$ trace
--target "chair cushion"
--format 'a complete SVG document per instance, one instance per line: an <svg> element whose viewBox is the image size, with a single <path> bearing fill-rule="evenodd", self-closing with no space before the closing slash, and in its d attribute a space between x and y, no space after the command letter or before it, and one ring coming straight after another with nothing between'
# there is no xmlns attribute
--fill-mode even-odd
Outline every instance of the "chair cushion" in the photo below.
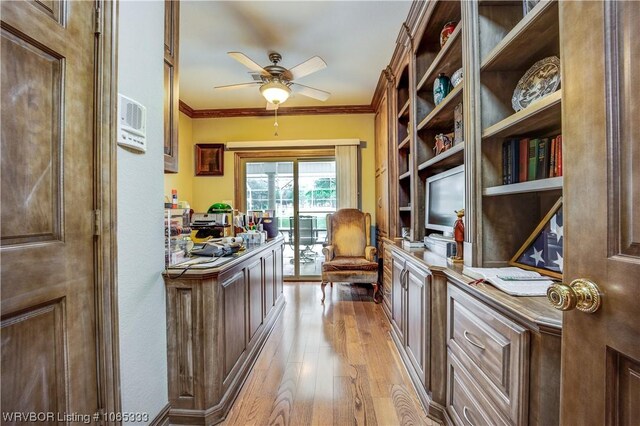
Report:
<svg viewBox="0 0 640 426"><path fill-rule="evenodd" d="M322 265L322 270L327 272L332 271L377 271L379 265L375 262L371 262L362 257L337 256L332 261L325 261Z"/></svg>

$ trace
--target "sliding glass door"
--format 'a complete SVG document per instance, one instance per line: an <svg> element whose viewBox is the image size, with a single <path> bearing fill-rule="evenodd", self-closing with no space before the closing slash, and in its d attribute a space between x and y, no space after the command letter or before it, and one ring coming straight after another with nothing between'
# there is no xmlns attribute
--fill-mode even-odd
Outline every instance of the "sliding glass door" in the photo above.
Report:
<svg viewBox="0 0 640 426"><path fill-rule="evenodd" d="M323 244L326 240L326 214L337 211L337 193L335 160L331 158L325 159L284 159L255 160L247 159L245 163L245 205L248 210L274 210L277 217L280 231L285 238L284 265L284 276L292 279L318 278L321 274L322 252Z"/></svg>

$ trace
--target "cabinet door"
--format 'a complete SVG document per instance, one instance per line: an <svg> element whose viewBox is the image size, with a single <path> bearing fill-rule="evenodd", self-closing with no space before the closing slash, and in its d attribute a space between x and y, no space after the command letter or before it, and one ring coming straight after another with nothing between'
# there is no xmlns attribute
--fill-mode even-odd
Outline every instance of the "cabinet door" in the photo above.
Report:
<svg viewBox="0 0 640 426"><path fill-rule="evenodd" d="M252 338L262 323L263 318L262 311L263 313L262 292L262 263L261 259L258 259L246 268L248 277L249 289L249 341Z"/></svg>
<svg viewBox="0 0 640 426"><path fill-rule="evenodd" d="M407 292L405 332L406 340L406 352L410 360L422 383L428 388L427 378L428 368L428 344L427 335L430 329L429 318L429 306L428 293L431 275L427 270L416 266L411 263L407 262L406 267L406 284Z"/></svg>
<svg viewBox="0 0 640 426"><path fill-rule="evenodd" d="M392 292L391 297L392 303L391 322L400 340L404 342L403 325L404 316L403 312L404 306L404 282L405 262L403 258L392 252L391 260L392 260L391 268L392 276Z"/></svg>
<svg viewBox="0 0 640 426"><path fill-rule="evenodd" d="M226 378L232 370L245 351L247 342L246 333L246 300L245 269L227 279L223 279L222 284L224 305L223 309L224 327L224 377Z"/></svg>
<svg viewBox="0 0 640 426"><path fill-rule="evenodd" d="M263 318L266 318L274 305L275 297L275 279L274 256L276 250L268 252L263 258L264 274L264 301Z"/></svg>
<svg viewBox="0 0 640 426"><path fill-rule="evenodd" d="M385 168L375 179L376 203L376 225L378 234L383 237L388 237L388 192L387 171Z"/></svg>
<svg viewBox="0 0 640 426"><path fill-rule="evenodd" d="M283 245L282 245L275 249L275 267L274 271L275 289L275 297L274 304L282 296L283 290Z"/></svg>

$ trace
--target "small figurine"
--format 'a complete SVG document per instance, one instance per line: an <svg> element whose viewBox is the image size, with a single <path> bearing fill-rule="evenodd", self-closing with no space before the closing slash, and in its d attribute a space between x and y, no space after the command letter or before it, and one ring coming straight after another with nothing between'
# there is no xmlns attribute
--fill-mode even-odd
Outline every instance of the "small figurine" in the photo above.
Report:
<svg viewBox="0 0 640 426"><path fill-rule="evenodd" d="M457 219L453 225L454 235L454 239L456 243L456 255L451 258L454 263L463 261L463 253L464 231L464 223L463 219L465 211L464 208L454 212L457 214Z"/></svg>

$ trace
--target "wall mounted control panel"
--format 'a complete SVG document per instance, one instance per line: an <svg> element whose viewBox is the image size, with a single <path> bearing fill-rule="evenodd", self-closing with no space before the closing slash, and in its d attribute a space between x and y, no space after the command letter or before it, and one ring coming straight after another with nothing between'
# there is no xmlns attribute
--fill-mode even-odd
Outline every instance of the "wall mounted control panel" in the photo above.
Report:
<svg viewBox="0 0 640 426"><path fill-rule="evenodd" d="M146 152L146 109L142 104L118 93L118 120L117 141L119 145L128 147L142 152Z"/></svg>

